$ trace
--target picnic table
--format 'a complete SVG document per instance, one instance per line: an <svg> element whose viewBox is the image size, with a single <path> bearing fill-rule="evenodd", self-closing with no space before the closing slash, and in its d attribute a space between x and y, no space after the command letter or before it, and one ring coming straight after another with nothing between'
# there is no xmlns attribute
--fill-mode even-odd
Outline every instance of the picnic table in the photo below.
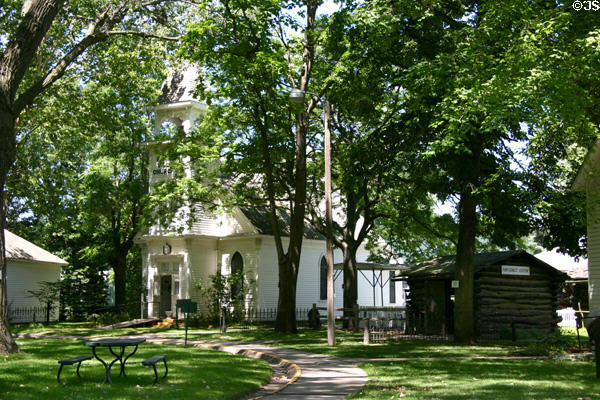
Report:
<svg viewBox="0 0 600 400"><path fill-rule="evenodd" d="M112 366L119 360L120 366L120 375L126 376L125 367L126 362L132 355L136 353L139 344L143 343L147 339L141 338L118 339L111 338L109 339L103 339L85 342L85 345L91 347L92 349L93 356L103 364L105 368L105 378L103 382L113 384L110 375ZM96 349L98 347L108 347L109 351L115 358L112 362L108 363L101 359L98 355ZM126 348L134 345L134 350L123 358ZM115 353L114 349L118 349Z"/></svg>

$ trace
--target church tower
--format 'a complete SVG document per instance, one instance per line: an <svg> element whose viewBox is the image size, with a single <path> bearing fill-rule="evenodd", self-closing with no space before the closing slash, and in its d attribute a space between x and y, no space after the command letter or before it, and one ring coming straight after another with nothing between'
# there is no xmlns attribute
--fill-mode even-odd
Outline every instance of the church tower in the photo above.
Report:
<svg viewBox="0 0 600 400"><path fill-rule="evenodd" d="M174 313L176 300L182 298L189 298L193 289L190 284L193 273L190 252L191 242L188 222L192 208L191 204L183 204L177 212L174 219L169 226L161 225L157 216L155 222L139 240L142 252L142 278L145 291L142 296L142 315L167 316ZM157 106L148 109L154 113L155 118L154 135L158 140L147 144L149 155L149 186L151 194L158 183L175 177L169 166L169 159L163 156L166 150L172 143L169 139L169 132L181 131L183 135L190 136L195 125L207 113L207 106L194 98L193 94L198 76L198 69L192 65L187 68L172 72L163 84L161 95L157 99ZM182 160L184 166L183 177L193 178L192 160L187 157Z"/></svg>

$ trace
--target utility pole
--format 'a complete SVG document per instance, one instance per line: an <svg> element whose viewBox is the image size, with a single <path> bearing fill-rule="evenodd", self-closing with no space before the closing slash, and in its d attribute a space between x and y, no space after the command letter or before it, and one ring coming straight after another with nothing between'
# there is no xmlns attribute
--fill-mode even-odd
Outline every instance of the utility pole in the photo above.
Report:
<svg viewBox="0 0 600 400"><path fill-rule="evenodd" d="M329 122L331 111L331 105L327 98L324 103L324 140L325 186L326 220L326 250L327 272L327 317L328 325L327 329L328 345L334 347L336 343L335 336L335 315L334 292L333 265L332 213L331 194L331 136L329 128Z"/></svg>

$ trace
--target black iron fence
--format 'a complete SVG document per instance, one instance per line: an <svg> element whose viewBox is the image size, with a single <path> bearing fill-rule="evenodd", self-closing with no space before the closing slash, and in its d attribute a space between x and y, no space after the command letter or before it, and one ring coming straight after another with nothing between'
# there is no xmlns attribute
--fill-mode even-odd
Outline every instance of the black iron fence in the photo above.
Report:
<svg viewBox="0 0 600 400"><path fill-rule="evenodd" d="M396 307L356 307L348 309L339 308L335 310L336 322L338 326L342 323L352 320L352 326L354 330L367 332L369 337L368 341L404 339L452 340L452 323L444 320L436 321L429 319L422 313L411 313L404 308ZM275 322L277 315L277 307L235 309L234 307L224 307L218 312L199 305L197 313L188 315L192 325L201 326L217 326L225 330L230 328L243 329L252 329L261 325L268 326ZM326 325L327 314L324 307L317 307L315 303L312 307L296 308L296 319L298 327L322 327ZM185 318L177 309L177 312L170 312L169 316L180 322ZM160 305L155 305L155 311L160 310Z"/></svg>
<svg viewBox="0 0 600 400"><path fill-rule="evenodd" d="M364 334L364 343L374 341L417 338L431 340L448 340L452 338L451 321L427 319L423 313L412 313L401 307L360 307L356 305L352 308L336 308L336 321L342 321L356 331L362 330ZM319 327L326 321L327 317L323 312L326 308L313 305L312 315L318 316L309 323L313 327Z"/></svg>
<svg viewBox="0 0 600 400"><path fill-rule="evenodd" d="M401 312L390 312L380 311L375 315L361 319L361 327L364 331L364 342L388 340L414 339L447 341L452 339L452 335L447 326L447 321L434 321L428 320L421 314L413 314L405 311Z"/></svg>
<svg viewBox="0 0 600 400"><path fill-rule="evenodd" d="M8 313L8 318L11 323L20 323L43 322L49 323L58 319L58 308L57 304L52 306L31 306L15 307L9 306Z"/></svg>

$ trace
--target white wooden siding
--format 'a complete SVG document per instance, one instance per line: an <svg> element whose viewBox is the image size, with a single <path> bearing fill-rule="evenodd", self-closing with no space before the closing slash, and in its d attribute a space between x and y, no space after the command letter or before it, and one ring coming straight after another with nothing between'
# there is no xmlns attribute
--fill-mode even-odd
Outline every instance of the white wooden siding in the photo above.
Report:
<svg viewBox="0 0 600 400"><path fill-rule="evenodd" d="M40 304L38 300L30 295L29 291L40 290L39 282L56 282L60 279L61 266L53 264L21 261L8 260L7 267L7 296L9 308L34 307L45 306L45 304ZM51 316L52 321L58 320L58 313L56 309Z"/></svg>
<svg viewBox="0 0 600 400"><path fill-rule="evenodd" d="M326 300L320 300L320 260L325 254L325 241L304 240L298 278L296 304L298 308L310 308L314 302L320 307L326 307ZM278 274L277 257L273 238L265 238L259 252L259 271L258 292L260 308L277 308L278 290ZM369 281L372 281L372 273L369 269L363 272L370 279L368 280L359 272L358 277L358 302L360 306L373 306L373 290ZM396 282L396 303L390 304L389 299L389 281L384 288L384 299L383 306L392 306L403 307L405 303L405 296L401 283ZM335 297L335 307L340 309L343 305L343 272L338 275L334 285ZM357 261L365 261L368 256L367 250L361 249L357 254ZM342 262L342 252L336 249L334 253L334 263ZM379 286L375 292L375 305L381 306L381 296ZM389 277L389 271L383 271L383 282L387 281Z"/></svg>
<svg viewBox="0 0 600 400"><path fill-rule="evenodd" d="M600 207L596 201L592 201L592 197L588 191L588 203L587 230L588 240L587 244L588 256L588 275L589 305L591 311L600 308L600 220Z"/></svg>

